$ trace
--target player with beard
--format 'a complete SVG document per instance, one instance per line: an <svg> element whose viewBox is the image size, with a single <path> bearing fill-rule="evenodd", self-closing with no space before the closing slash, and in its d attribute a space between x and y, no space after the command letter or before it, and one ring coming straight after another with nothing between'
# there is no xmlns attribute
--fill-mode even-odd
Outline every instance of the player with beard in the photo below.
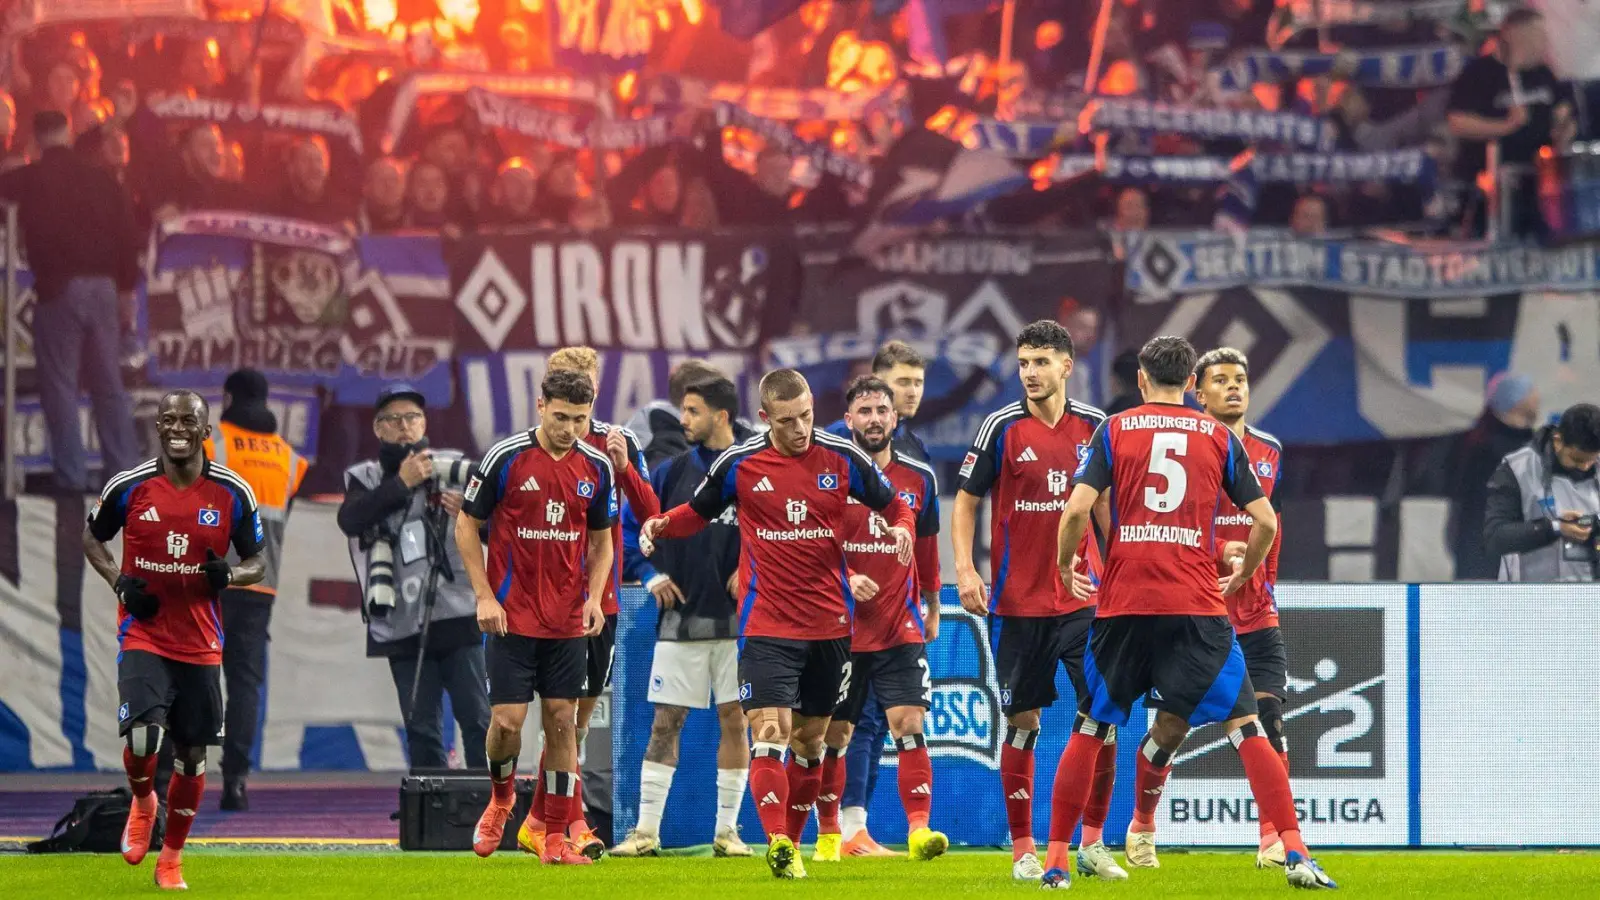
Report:
<svg viewBox="0 0 1600 900"><path fill-rule="evenodd" d="M620 517L613 527L613 572L601 601L606 620L602 631L589 640L587 651L587 676L577 708L576 732L580 758L584 750L594 709L612 679L618 612L617 589L622 580L623 538ZM639 442L629 430L591 417L583 441L608 456L615 474L617 488L641 522L659 513L659 502L649 482L649 474ZM547 372L573 372L586 376L598 395L600 364L598 353L590 347L569 346L552 353L547 364ZM540 856L544 855L546 787L542 779L536 788L534 801L518 831L518 845L523 851ZM581 783L574 815L568 827L569 842L586 856L598 860L605 847L587 824Z"/></svg>
<svg viewBox="0 0 1600 900"><path fill-rule="evenodd" d="M855 379L847 390L845 418L857 446L866 451L917 517L915 567L899 561L893 544L882 539L888 531L882 516L858 504L847 505L843 537L849 569L868 576L879 587L875 598L857 609L851 647L852 669L848 693L836 709L826 735L822 793L819 798L816 861L839 861L838 799L845 779L844 756L870 691L884 706L890 731L898 749L898 786L908 822L909 858L927 861L943 854L949 843L945 835L930 828L932 771L923 730L924 714L931 704L931 679L924 643L937 637L939 580L937 535L939 529L938 492L934 471L926 464L902 454L891 438L898 424L892 392L884 381L871 375Z"/></svg>
<svg viewBox="0 0 1600 900"><path fill-rule="evenodd" d="M167 394L159 403L156 426L161 455L109 479L90 516L83 538L86 559L118 596L118 729L125 740L124 765L133 799L121 844L123 859L137 866L147 854L158 805L153 783L163 731L170 732L174 749L174 773L167 791L168 815L164 843L154 873L158 888L183 891L182 852L203 794L207 747L221 743L224 720L221 678L223 632L219 596L224 589L258 583L265 575L263 529L252 490L239 475L207 459L202 446L211 433L208 404L198 394L180 390ZM122 532L123 559L120 567L105 544ZM231 567L225 558L231 545L241 561Z"/></svg>
<svg viewBox="0 0 1600 900"><path fill-rule="evenodd" d="M831 860L841 856L895 856L899 854L879 844L867 831L867 806L874 793L886 738L889 729L882 705L869 687L846 752L837 760L830 745L825 766L843 769L843 775L825 774L825 785L843 785L838 791L826 787L818 801L819 837L815 860ZM891 435L897 455L926 464L930 461L925 445L909 425L921 407L925 387L927 360L914 348L902 340L890 340L881 346L871 360L871 374L885 382L893 392L892 399L897 421ZM848 439L854 436L843 418L829 426L828 431ZM938 587L930 603L936 608Z"/></svg>
<svg viewBox="0 0 1600 900"><path fill-rule="evenodd" d="M974 615L987 615L1002 703L1008 725L1001 750L1000 779L1013 843L1013 879L1033 882L1043 875L1033 837L1035 746L1041 726L1041 709L1054 704L1056 671L1064 664L1079 701L1087 695L1084 668L1085 643L1095 612L1091 597L1100 569L1100 550L1094 534L1085 533L1077 546L1072 584L1063 583L1053 561L1053 536L1070 487L1070 479L1104 414L1097 409L1068 399L1065 388L1073 367L1074 347L1070 333L1055 321L1041 320L1028 325L1016 337L1017 361L1026 399L1004 407L987 417L961 467L952 525L958 591L963 608ZM1117 759L1113 732L1097 760L1093 796L1086 819L1078 863L1085 871L1111 880L1127 877L1103 842L1101 832L1109 809ZM991 548L992 588L987 591L972 562L978 505L984 494L991 494Z"/></svg>
<svg viewBox="0 0 1600 900"><path fill-rule="evenodd" d="M739 664L740 696L754 737L748 782L768 841L766 860L773 876L788 879L806 875L796 844L822 786L822 744L836 705L847 694L852 670L850 635L855 602L871 600L878 588L867 575L847 573L841 538L851 497L886 517L886 533L903 565L912 559L913 514L869 456L857 445L814 427L814 400L805 378L791 368L771 371L760 381L761 414L771 431L731 447L714 464L691 500L640 526L640 550L649 556L657 539L692 536L737 503L741 541L740 602L741 644ZM786 747L794 752L788 768L782 763Z"/></svg>
<svg viewBox="0 0 1600 900"><path fill-rule="evenodd" d="M1139 387L1145 403L1107 419L1094 435L1060 523L1056 561L1064 575L1070 575L1076 551L1100 496L1111 494L1114 526L1107 542L1105 569L1085 667L1090 689L1058 767L1053 788L1048 868L1040 882L1047 889L1070 888L1068 843L1089 796L1096 760L1111 727L1127 724L1135 701L1156 712L1138 752L1154 768L1166 768L1192 727L1219 722L1238 754L1258 809L1276 828L1285 848L1285 874L1290 886L1317 890L1337 887L1312 857L1303 837L1286 770L1259 720L1255 692L1228 614L1226 598L1250 582L1276 542L1277 519L1238 436L1212 418L1183 405L1184 394L1194 386L1197 359L1193 347L1181 337L1161 336L1149 340L1140 351ZM1219 500L1224 495L1253 519L1243 559L1220 584L1213 533Z"/></svg>
<svg viewBox="0 0 1600 900"><path fill-rule="evenodd" d="M1227 596L1227 609L1255 694L1261 728L1287 769L1289 761L1283 727L1283 704L1287 697L1287 653L1274 596L1282 534L1279 528L1267 557L1254 576L1237 591ZM1248 359L1234 348L1217 348L1203 355L1195 365L1196 395L1205 411L1238 436L1264 494L1270 499L1280 475L1281 445L1274 436L1245 424L1250 394ZM1142 753L1138 761L1136 808L1126 844L1128 861L1136 867L1158 868L1155 846L1155 813L1171 765L1157 767ZM1242 564L1253 519L1224 495L1215 515L1215 541L1221 575L1230 575ZM1285 848L1269 818L1261 816L1257 867L1284 866Z"/></svg>

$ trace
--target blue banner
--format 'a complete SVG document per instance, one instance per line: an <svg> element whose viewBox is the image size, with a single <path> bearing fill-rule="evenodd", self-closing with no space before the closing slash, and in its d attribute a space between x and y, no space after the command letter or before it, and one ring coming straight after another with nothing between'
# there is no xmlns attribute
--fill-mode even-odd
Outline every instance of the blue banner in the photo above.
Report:
<svg viewBox="0 0 1600 900"><path fill-rule="evenodd" d="M1355 153L1298 153L1266 154L1249 151L1236 158L1193 156L1156 156L1073 154L1060 157L1053 177L1059 182L1096 170L1105 180L1116 184L1217 185L1228 181L1245 168L1260 182L1315 183L1342 184L1370 181L1432 184L1437 178L1437 164L1420 149Z"/></svg>
<svg viewBox="0 0 1600 900"><path fill-rule="evenodd" d="M219 385L229 372L244 365L261 369L275 385L327 386L339 403L370 404L382 384L399 379L413 382L435 403L449 402L453 329L448 278L437 237L351 237L338 230L264 216L218 213L188 215L163 231L148 276L149 381L162 387Z"/></svg>
<svg viewBox="0 0 1600 900"><path fill-rule="evenodd" d="M1303 241L1255 233L1234 238L1209 232L1202 236L1151 234L1133 237L1128 248L1128 298L1118 313L1120 343L1135 347L1155 335L1183 335L1202 350L1227 344L1245 351L1251 362L1250 420L1288 444L1323 444L1436 437L1464 432L1482 415L1488 380L1508 369L1530 377L1538 387L1545 415L1592 399L1600 376L1600 269L1594 246L1551 249L1522 246L1434 250L1380 242Z"/></svg>
<svg viewBox="0 0 1600 900"><path fill-rule="evenodd" d="M1242 109L1193 107L1147 101L1098 98L1090 102L1090 126L1095 131L1137 132L1146 131L1161 134L1175 134L1207 139L1234 138L1249 142L1266 142L1319 150L1331 150L1337 137L1331 121L1317 117L1292 113Z"/></svg>

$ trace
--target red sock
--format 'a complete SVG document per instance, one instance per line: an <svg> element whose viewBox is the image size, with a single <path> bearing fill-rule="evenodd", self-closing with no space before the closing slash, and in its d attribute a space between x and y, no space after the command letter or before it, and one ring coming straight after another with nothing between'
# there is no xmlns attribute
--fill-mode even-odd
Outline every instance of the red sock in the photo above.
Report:
<svg viewBox="0 0 1600 900"><path fill-rule="evenodd" d="M1284 768L1286 775L1291 772L1289 760L1289 753L1285 750L1280 750L1277 754Z"/></svg>
<svg viewBox="0 0 1600 900"><path fill-rule="evenodd" d="M821 791L816 802L819 834L840 834L839 816L840 802L846 775L846 748L826 747L824 756Z"/></svg>
<svg viewBox="0 0 1600 900"><path fill-rule="evenodd" d="M133 754L130 748L125 747L123 754L124 766L132 794L136 798L142 798L151 795L154 790L154 776L157 766L158 758L157 754L140 757Z"/></svg>
<svg viewBox="0 0 1600 900"><path fill-rule="evenodd" d="M785 831L794 842L798 843L822 788L823 772L822 759L811 760L803 759L797 755L791 755L787 769L788 791L788 804Z"/></svg>
<svg viewBox="0 0 1600 900"><path fill-rule="evenodd" d="M927 827L931 816L933 774L924 734L907 734L898 738L899 749L898 766L898 785L900 797L907 816L908 832Z"/></svg>
<svg viewBox="0 0 1600 900"><path fill-rule="evenodd" d="M534 795L529 812L528 817L532 822L543 825L546 821L547 792L544 774L545 770L545 754L541 752L537 768L539 776L536 780Z"/></svg>
<svg viewBox="0 0 1600 900"><path fill-rule="evenodd" d="M1008 726L1000 758L1000 776L1010 834L1013 844L1014 859L1035 849L1032 831L1035 761L1034 747L1038 736L1038 730L1022 731L1013 726Z"/></svg>
<svg viewBox="0 0 1600 900"><path fill-rule="evenodd" d="M1075 729L1060 759L1052 787L1051 819L1046 868L1070 869L1070 841L1089 799L1100 750L1105 745L1102 737Z"/></svg>
<svg viewBox="0 0 1600 900"><path fill-rule="evenodd" d="M203 766L197 775L189 775L174 773L170 781L167 796L168 812L163 853L181 851L190 832L204 792L205 779Z"/></svg>
<svg viewBox="0 0 1600 900"><path fill-rule="evenodd" d="M1131 830L1138 832L1153 832L1155 813L1160 804L1165 782L1170 774L1172 753L1162 750L1148 733L1141 743L1137 760L1135 810Z"/></svg>
<svg viewBox="0 0 1600 900"><path fill-rule="evenodd" d="M788 778L782 762L783 750L781 745L766 743L756 743L752 749L748 783L764 831L770 836L786 833L786 819L788 808Z"/></svg>
<svg viewBox="0 0 1600 900"><path fill-rule="evenodd" d="M1297 816L1287 774L1270 742L1262 735L1258 726L1247 724L1229 735L1239 754L1249 784L1263 818L1275 826L1286 851L1299 853L1309 859L1310 854L1300 835Z"/></svg>
<svg viewBox="0 0 1600 900"><path fill-rule="evenodd" d="M586 809L583 790L582 775L581 770L575 775L575 782L574 793L567 831L569 835L575 839L580 835L589 830L586 820Z"/></svg>
<svg viewBox="0 0 1600 900"><path fill-rule="evenodd" d="M545 783L546 792L545 809L546 836L563 836L573 813L577 783L577 775L571 772L545 771L541 780Z"/></svg>
<svg viewBox="0 0 1600 900"><path fill-rule="evenodd" d="M1097 757L1089 799L1083 813L1083 833L1080 839L1080 845L1087 846L1103 840L1103 828L1108 815L1115 782L1117 749L1114 739L1102 745Z"/></svg>

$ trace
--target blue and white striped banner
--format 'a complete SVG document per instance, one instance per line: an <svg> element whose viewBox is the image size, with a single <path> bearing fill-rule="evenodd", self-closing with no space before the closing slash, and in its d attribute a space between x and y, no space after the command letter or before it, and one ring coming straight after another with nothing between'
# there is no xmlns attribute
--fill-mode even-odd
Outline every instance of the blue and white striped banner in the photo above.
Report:
<svg viewBox="0 0 1600 900"><path fill-rule="evenodd" d="M1211 74L1219 90L1226 93L1243 92L1259 81L1280 82L1293 77L1315 77L1331 73L1340 58L1350 58L1355 64L1349 78L1363 86L1397 88L1431 88L1451 84L1460 73L1470 55L1455 45L1440 44L1336 54L1302 51L1252 51L1237 56L1228 64L1212 70Z"/></svg>
<svg viewBox="0 0 1600 900"><path fill-rule="evenodd" d="M1337 184L1374 181L1428 184L1436 178L1436 163L1420 149L1363 153L1327 153L1245 154L1236 159L1220 157L1148 156L1073 154L1060 157L1053 177L1061 182L1097 170L1106 181L1119 184L1219 184L1231 180L1238 172L1249 169L1260 182L1317 183Z"/></svg>

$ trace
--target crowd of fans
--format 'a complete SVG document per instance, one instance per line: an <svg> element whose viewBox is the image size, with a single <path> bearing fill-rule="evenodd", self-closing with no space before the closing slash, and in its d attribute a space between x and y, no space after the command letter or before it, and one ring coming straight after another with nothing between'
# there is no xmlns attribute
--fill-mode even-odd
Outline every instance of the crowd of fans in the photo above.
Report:
<svg viewBox="0 0 1600 900"><path fill-rule="evenodd" d="M367 232L566 226L586 229L615 224L700 227L861 219L872 191L816 170L737 127L721 127L703 102L678 109L671 144L630 152L562 148L481 126L460 95L419 104L399 144L388 154L374 134L396 103L396 84L413 68L351 64L327 84L287 77L248 40L131 35L123 27L56 28L32 32L19 43L8 94L0 96L0 137L6 168L29 158L31 113L49 108L70 117L78 149L118 174L146 224L186 210L230 208L282 215ZM1541 145L1570 141L1578 125L1572 94L1544 65L1544 25L1535 13L1513 12L1454 85L1410 90L1361 83L1345 59L1325 75L1259 82L1248 90L1224 95L1206 73L1241 52L1274 43L1287 50L1374 49L1455 42L1473 52L1484 32L1463 38L1456 22L1384 16L1372 24L1290 29L1272 0L1113 0L1094 93L1180 104L1288 111L1324 117L1335 127L1339 152L1423 148L1438 164L1438 177L1425 184L1262 184L1248 224L1289 227L1300 233L1403 223L1458 237L1483 227L1484 145L1498 140L1504 162L1532 163ZM658 43L649 65L721 71L740 65L751 85L877 90L913 68L903 14L875 20L871 5L816 0L753 41L737 42L716 30L714 14ZM1098 2L1040 0L1018 5L1013 62L1006 70L992 63L1000 17L997 11L946 20L946 45L961 114L934 118L956 140L974 115L1051 116L1049 97L1082 96ZM1081 227L1091 218L1117 229L1211 226L1224 190L1214 185L1138 186L1090 184L1087 202L1057 210L1028 207L1034 222ZM319 135L275 132L256 123L173 120L151 112L150 98L176 95L251 103L275 102L339 106L363 125L363 153ZM902 115L869 121L793 122L797 134L870 159L882 176L897 138L923 127L923 114L943 105L905 102ZM1232 157L1251 147L1240 141L1143 134L1114 136L1106 143L1070 135L1035 155L1088 151ZM504 56L506 23L498 23L500 37L488 59ZM616 115L643 114L645 106L620 101ZM1511 104L1502 101L1508 71L1516 72ZM633 91L641 80L629 76L617 84Z"/></svg>

